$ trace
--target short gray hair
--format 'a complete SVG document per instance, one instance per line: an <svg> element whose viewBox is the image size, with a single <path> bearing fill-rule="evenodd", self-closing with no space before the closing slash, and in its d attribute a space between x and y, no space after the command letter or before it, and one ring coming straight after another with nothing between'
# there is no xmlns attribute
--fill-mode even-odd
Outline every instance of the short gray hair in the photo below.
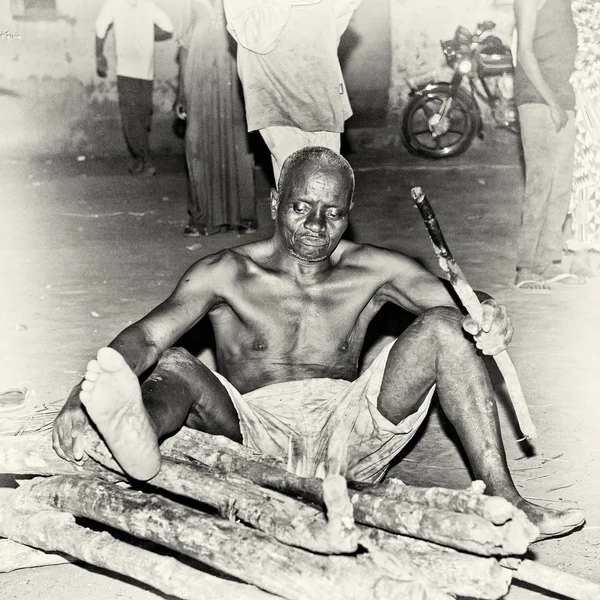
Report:
<svg viewBox="0 0 600 600"><path fill-rule="evenodd" d="M350 184L350 188L349 201L352 203L355 186L355 178L352 168L346 159L336 152L327 147L319 146L308 146L300 149L291 154L284 162L281 170L278 185L279 194L284 194L290 183L291 176L301 164L311 161L319 162L326 165L337 167Z"/></svg>

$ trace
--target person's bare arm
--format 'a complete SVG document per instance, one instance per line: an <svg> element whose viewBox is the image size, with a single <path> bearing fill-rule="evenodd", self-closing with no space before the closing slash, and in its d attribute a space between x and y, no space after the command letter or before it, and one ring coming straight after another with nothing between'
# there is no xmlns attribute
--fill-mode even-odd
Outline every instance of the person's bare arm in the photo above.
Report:
<svg viewBox="0 0 600 600"><path fill-rule="evenodd" d="M536 25L539 0L514 0L514 6L517 34L517 62L521 67L526 75L550 108L552 118L557 132L566 125L568 118L565 110L561 107L555 94L544 78L533 50L533 42Z"/></svg>
<svg viewBox="0 0 600 600"><path fill-rule="evenodd" d="M106 1L103 5L99 13L95 23L95 47L96 69L97 75L102 78L106 78L108 71L108 63L104 51L105 41L114 19L111 2Z"/></svg>
<svg viewBox="0 0 600 600"><path fill-rule="evenodd" d="M222 254L209 256L195 263L183 276L170 296L147 315L118 334L109 346L120 352L134 373L139 376L156 362L160 355L187 331L203 318L218 299L218 284L226 278L226 267L222 268ZM79 399L80 383L74 387L56 419L53 426L53 447L63 459L79 462L84 458L84 433L88 425L87 417Z"/></svg>
<svg viewBox="0 0 600 600"><path fill-rule="evenodd" d="M423 267L414 259L397 252L378 249L374 259L379 268L390 277L388 282L383 285L379 292L385 299L415 314L420 314L429 309L438 306L454 307L464 312L463 307L458 304L449 290L448 284ZM476 346L483 354L494 355L505 349L512 338L513 328L505 307L499 304L486 293L476 292L482 304L482 321L479 325L469 316L465 316L462 328L473 336Z"/></svg>

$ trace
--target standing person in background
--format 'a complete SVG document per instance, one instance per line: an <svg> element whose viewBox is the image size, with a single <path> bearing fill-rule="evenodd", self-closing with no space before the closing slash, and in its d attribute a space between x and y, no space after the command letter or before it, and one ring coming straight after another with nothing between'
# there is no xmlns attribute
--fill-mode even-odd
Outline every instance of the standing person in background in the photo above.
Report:
<svg viewBox="0 0 600 600"><path fill-rule="evenodd" d="M187 236L209 235L230 229L249 234L257 229L256 202L254 192L254 163L247 136L241 88L232 47L234 43L227 33L222 0L184 0L179 56L179 91L175 109L187 114L185 146L189 180L188 206L189 222L184 231Z"/></svg>
<svg viewBox="0 0 600 600"><path fill-rule="evenodd" d="M248 131L259 130L271 154L275 185L277 185L282 164L291 153L306 146L324 146L340 153L340 135L344 128L344 123L352 113L338 57L339 40L361 0L224 0L229 30L238 43L238 68L244 90Z"/></svg>
<svg viewBox="0 0 600 600"><path fill-rule="evenodd" d="M553 282L577 283L578 278L562 269L562 227L566 217L571 191L575 134L574 116L575 96L569 79L573 71L577 45L577 35L571 10L571 0L515 0L514 5L517 33L517 62L514 81L516 103L518 107L526 174L526 181L518 243L518 259L515 286L522 291L532 293L550 293L549 284Z"/></svg>
<svg viewBox="0 0 600 600"><path fill-rule="evenodd" d="M575 71L571 80L574 88L577 101L575 155L573 190L565 234L567 250L575 253L571 263L571 272L586 277L593 277L594 273L589 256L590 251L600 252L600 74L597 67L600 59L600 3L593 0L576 0L572 6L575 24L578 32L578 52L575 63Z"/></svg>
<svg viewBox="0 0 600 600"><path fill-rule="evenodd" d="M154 72L154 42L172 38L173 26L167 15L150 0L106 0L97 18L95 26L96 38L95 48L96 56L96 70L99 77L106 78L108 69L108 64L104 52L104 46L109 28L114 27L116 58L117 85L122 128L125 139L131 158L128 169L131 174L155 175L156 169L151 160L149 138L153 105L152 99Z"/></svg>

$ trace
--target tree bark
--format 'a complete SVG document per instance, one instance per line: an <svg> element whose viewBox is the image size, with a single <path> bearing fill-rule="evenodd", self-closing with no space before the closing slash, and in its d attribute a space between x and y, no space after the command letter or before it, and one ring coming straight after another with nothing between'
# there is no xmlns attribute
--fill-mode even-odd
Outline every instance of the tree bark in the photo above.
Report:
<svg viewBox="0 0 600 600"><path fill-rule="evenodd" d="M95 532L76 524L72 515L54 510L35 511L14 509L5 505L0 508L0 533L14 540L46 550L63 552L77 559L132 578L166 594L189 600L201 598L227 598L231 600L268 600L276 597L255 587L245 584L228 581L203 572L186 565L173 558L160 555L116 539L106 532Z"/></svg>
<svg viewBox="0 0 600 600"><path fill-rule="evenodd" d="M24 508L33 505L67 511L77 516L89 518L163 545L267 591L292 600L370 600L404 600L408 599L449 600L448 596L434 587L412 579L403 573L388 574L376 566L368 556L354 558L339 556L322 556L284 545L262 533L203 513L153 494L123 489L94 477L72 476L58 476L50 479L33 481L22 486L14 496Z"/></svg>

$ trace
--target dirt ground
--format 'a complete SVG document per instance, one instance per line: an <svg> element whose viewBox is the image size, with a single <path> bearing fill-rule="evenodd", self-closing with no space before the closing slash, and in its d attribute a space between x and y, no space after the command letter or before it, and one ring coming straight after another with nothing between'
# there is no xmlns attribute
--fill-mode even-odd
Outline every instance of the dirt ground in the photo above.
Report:
<svg viewBox="0 0 600 600"><path fill-rule="evenodd" d="M585 287L556 286L550 296L523 295L507 285L513 278L522 178L517 142L510 134L499 133L475 144L465 156L437 163L416 158L397 148L386 151L353 152L347 155L356 172L357 188L351 235L356 240L399 249L420 259L437 273L437 267L425 229L410 199L410 186L421 185L433 205L453 253L473 286L488 291L509 308L516 331L510 351L540 435L534 450L524 447L506 409L501 407L506 448L514 478L523 495L542 504L555 507L578 506L587 511L586 527L566 537L533 544L531 558L600 583L600 409L597 390L600 355L600 277ZM0 280L4 282L0 303L0 388L28 387L34 405L62 403L68 390L79 380L88 359L120 331L166 297L185 268L204 254L269 235L268 185L262 169L256 169L256 188L260 206L260 231L248 237L230 233L208 238L186 238L181 235L185 220L186 181L181 157L161 157L159 175L148 180L129 177L123 158L61 156L33 162L7 162L0 163L2 211ZM143 600L162 597L133 583L87 567L67 565L0 574L2 600L62 600L67 598ZM448 435L449 427L435 410L421 435L391 472L409 482L465 487L471 479L457 448ZM392 334L397 322L393 313L385 319L377 334ZM538 593L514 587L508 598L542 598Z"/></svg>

